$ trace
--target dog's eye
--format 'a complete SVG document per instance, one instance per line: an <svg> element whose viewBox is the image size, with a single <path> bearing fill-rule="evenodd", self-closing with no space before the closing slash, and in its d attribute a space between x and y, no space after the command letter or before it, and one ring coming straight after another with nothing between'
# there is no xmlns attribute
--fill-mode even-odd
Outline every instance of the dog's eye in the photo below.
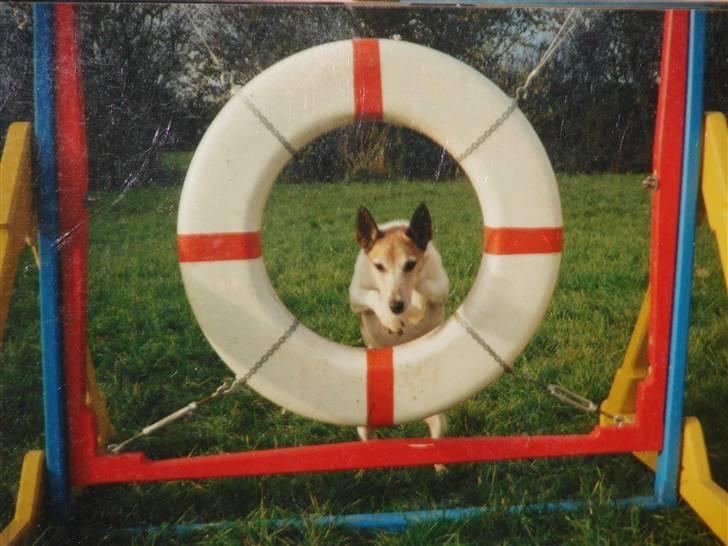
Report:
<svg viewBox="0 0 728 546"><path fill-rule="evenodd" d="M374 263L375 266L378 271L383 272L385 271L385 267L380 263Z"/></svg>
<svg viewBox="0 0 728 546"><path fill-rule="evenodd" d="M417 262L414 260L408 260L405 264L403 268L403 271L408 272L412 271L416 265Z"/></svg>

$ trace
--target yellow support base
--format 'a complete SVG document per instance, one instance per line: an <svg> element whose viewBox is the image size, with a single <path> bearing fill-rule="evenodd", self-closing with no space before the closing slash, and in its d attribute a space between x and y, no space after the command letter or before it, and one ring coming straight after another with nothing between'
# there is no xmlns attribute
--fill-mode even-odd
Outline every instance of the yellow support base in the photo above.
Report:
<svg viewBox="0 0 728 546"><path fill-rule="evenodd" d="M0 533L0 546L12 546L21 543L26 540L38 521L42 505L44 473L44 453L40 450L26 452L23 462L14 518Z"/></svg>
<svg viewBox="0 0 728 546"><path fill-rule="evenodd" d="M713 481L708 461L706 445L700 423L696 417L687 417L684 424L679 489L680 495L721 541L728 544L728 493ZM601 409L613 415L624 415L626 422L634 420L636 384L646 376L648 367L646 352L648 333L649 307L650 295L648 289L643 301L637 321L621 368L617 371L608 397L601 405ZM654 471L657 463L657 452L640 452L633 454ZM614 424L610 418L603 415L600 419L602 425Z"/></svg>
<svg viewBox="0 0 728 546"><path fill-rule="evenodd" d="M25 122L17 122L10 125L0 161L0 347L2 346L14 281L21 253L26 245L31 245L38 263L38 256L34 244L36 237L36 226L32 203L31 172L31 146L32 124ZM86 403L95 413L98 433L97 444L101 451L105 451L108 440L114 433L108 415L105 398L97 387L91 356L88 352L86 370Z"/></svg>
<svg viewBox="0 0 728 546"><path fill-rule="evenodd" d="M36 230L35 219L32 211L31 174L31 143L32 125L26 122L17 122L10 125L0 161L0 346L2 346L14 281L20 256L25 246L34 242Z"/></svg>
<svg viewBox="0 0 728 546"><path fill-rule="evenodd" d="M702 184L702 194L709 226L716 236L720 259L722 264L726 288L728 291L728 129L725 115L717 112L711 112L706 115L705 120Z"/></svg>
<svg viewBox="0 0 728 546"><path fill-rule="evenodd" d="M728 492L713 481L708 459L707 451L702 428L698 419L694 417L687 417L684 422L679 489L680 495L723 543L728 544ZM634 453L638 458L654 471L657 464L657 454L653 452L647 453Z"/></svg>
<svg viewBox="0 0 728 546"><path fill-rule="evenodd" d="M636 387L648 374L647 350L648 328L650 301L650 292L649 287L643 299L636 324L634 329L621 367L617 371L609 395L601 404L601 410L607 414L624 416L625 422L634 421ZM613 425L613 420L602 413L599 420L602 426Z"/></svg>
<svg viewBox="0 0 728 546"><path fill-rule="evenodd" d="M86 374L85 381L85 403L92 411L94 415L97 434L96 438L97 452L102 453L107 452L107 447L109 443L109 439L113 437L116 432L109 418L106 400L106 397L98 387L96 380L95 371L90 351L87 350L87 356L85 370Z"/></svg>

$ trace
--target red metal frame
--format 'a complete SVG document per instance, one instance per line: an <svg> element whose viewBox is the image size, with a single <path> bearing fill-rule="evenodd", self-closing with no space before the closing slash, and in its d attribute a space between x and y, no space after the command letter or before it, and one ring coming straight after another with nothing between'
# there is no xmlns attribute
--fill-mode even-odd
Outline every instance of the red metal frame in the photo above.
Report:
<svg viewBox="0 0 728 546"><path fill-rule="evenodd" d="M688 56L689 12L667 12L662 46L663 50L653 152L653 173L659 182L652 199L652 229L650 278L651 300L647 359L650 364L650 374L645 381L650 382L654 381L663 395L655 398L655 404L643 409L649 421L660 423L659 430L649 432L663 438L663 419L672 318L672 311L677 250L677 230L679 222L680 195L685 117L687 98L687 72Z"/></svg>
<svg viewBox="0 0 728 546"><path fill-rule="evenodd" d="M86 327L88 232L88 215L84 204L88 185L88 168L83 90L79 50L79 31L76 21L76 7L58 4L54 8L56 30L55 35L55 103L57 119L56 144L59 197L59 243L63 315L63 341L69 441L69 473L71 485L79 483L80 475L78 471L89 459L95 457L95 426L93 413L85 404L85 370L87 350Z"/></svg>
<svg viewBox="0 0 728 546"><path fill-rule="evenodd" d="M84 402L84 385L88 227L84 198L87 185L85 136L83 126L83 101L74 6L56 5L58 66L57 89L61 224L66 234L62 247L65 335L65 361L70 442L70 475L73 486L120 482L194 479L391 467L616 453L661 450L662 444L667 362L672 303L684 117L687 55L688 12L671 10L665 15L660 87L653 163L660 182L652 202L652 226L650 280L653 292L650 323L649 376L638 386L635 422L620 428L597 426L587 435L558 435L429 439L402 439L332 444L158 460L151 460L138 452L113 456L96 453L94 415Z"/></svg>

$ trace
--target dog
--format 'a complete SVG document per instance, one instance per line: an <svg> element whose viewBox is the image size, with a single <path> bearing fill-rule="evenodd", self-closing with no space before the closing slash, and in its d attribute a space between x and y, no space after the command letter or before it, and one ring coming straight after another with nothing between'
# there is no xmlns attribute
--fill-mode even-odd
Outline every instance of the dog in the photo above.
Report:
<svg viewBox="0 0 728 546"><path fill-rule="evenodd" d="M389 222L379 227L370 212L364 206L358 209L356 221L356 240L360 248L349 289L350 307L359 319L363 340L369 348L392 346L410 341L427 333L444 321L444 309L449 293L449 281L440 255L432 242L432 223L429 211L424 203L416 208L409 223L403 220ZM446 432L447 422L443 413L425 419L432 438L441 438ZM365 441L376 438L376 428L362 426L357 428L360 438Z"/></svg>

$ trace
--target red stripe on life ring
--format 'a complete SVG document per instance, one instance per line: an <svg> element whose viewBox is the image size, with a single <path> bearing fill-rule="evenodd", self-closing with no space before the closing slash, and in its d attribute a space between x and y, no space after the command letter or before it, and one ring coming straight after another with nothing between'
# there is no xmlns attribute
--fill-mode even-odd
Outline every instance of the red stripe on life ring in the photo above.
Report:
<svg viewBox="0 0 728 546"><path fill-rule="evenodd" d="M253 259L261 257L261 245L260 232L235 232L231 233L189 234L178 234L177 239L179 258L180 262L198 262L244 260Z"/></svg>
<svg viewBox="0 0 728 546"><path fill-rule="evenodd" d="M500 255L519 254L561 253L563 248L563 227L555 227L523 228L518 227L496 228L484 226L484 253Z"/></svg>
<svg viewBox="0 0 728 546"><path fill-rule="evenodd" d="M381 74L379 39L359 39L353 41L354 90L355 110L355 120L381 120L383 115L382 81Z"/></svg>
<svg viewBox="0 0 728 546"><path fill-rule="evenodd" d="M371 426L391 426L393 422L394 386L393 363L393 352L392 347L367 349L367 423Z"/></svg>

